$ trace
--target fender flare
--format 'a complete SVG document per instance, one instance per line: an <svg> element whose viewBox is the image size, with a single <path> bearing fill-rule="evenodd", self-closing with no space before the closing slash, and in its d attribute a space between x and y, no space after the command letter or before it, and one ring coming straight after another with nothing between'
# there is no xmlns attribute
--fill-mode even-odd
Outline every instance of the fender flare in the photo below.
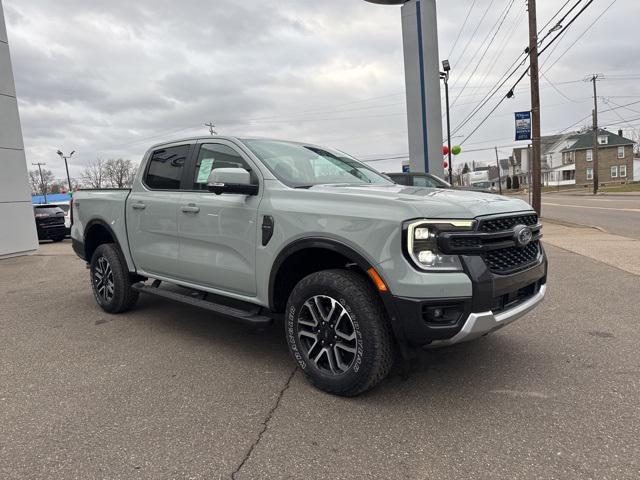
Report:
<svg viewBox="0 0 640 480"><path fill-rule="evenodd" d="M88 258L86 249L87 245L87 236L92 227L97 226L104 227L113 239L115 244L118 249L122 259L130 272L131 271L117 236L113 230L104 220L98 219L94 219L87 223L84 229L82 250L84 254L85 261L90 262L92 258Z"/></svg>
<svg viewBox="0 0 640 480"><path fill-rule="evenodd" d="M371 262L367 260L364 256L352 247L337 240L319 237L312 237L295 240L283 248L278 254L272 266L269 278L268 301L271 309L275 309L275 282L281 266L289 257L299 251L309 248L319 248L326 249L341 254L355 264L365 272L374 266ZM404 356L405 354L403 343L405 337L405 333L400 320L395 304L393 296L389 291L383 292L376 289L375 290L381 300L386 311L393 331ZM387 285L383 273L376 271Z"/></svg>
<svg viewBox="0 0 640 480"><path fill-rule="evenodd" d="M293 241L280 250L272 266L269 277L269 286L268 291L270 308L274 308L275 304L275 282L281 267L290 256L302 250L312 248L319 248L329 250L338 253L342 255L358 266L365 272L373 266L364 256L349 246L339 241L331 239L319 237L311 237Z"/></svg>

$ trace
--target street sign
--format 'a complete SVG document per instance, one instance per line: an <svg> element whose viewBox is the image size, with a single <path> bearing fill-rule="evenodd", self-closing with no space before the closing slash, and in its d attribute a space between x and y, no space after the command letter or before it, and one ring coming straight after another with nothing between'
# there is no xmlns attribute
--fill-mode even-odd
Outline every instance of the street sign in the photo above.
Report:
<svg viewBox="0 0 640 480"><path fill-rule="evenodd" d="M525 112L516 112L515 115L516 137L515 140L518 141L531 140L532 136L532 126L531 111Z"/></svg>

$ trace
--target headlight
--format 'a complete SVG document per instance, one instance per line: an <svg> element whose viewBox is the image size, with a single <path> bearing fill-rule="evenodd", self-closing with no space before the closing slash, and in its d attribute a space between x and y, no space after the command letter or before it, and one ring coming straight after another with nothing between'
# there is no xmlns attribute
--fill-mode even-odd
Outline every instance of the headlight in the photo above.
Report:
<svg viewBox="0 0 640 480"><path fill-rule="evenodd" d="M406 237L404 248L406 249L405 253L416 266L422 270L433 271L462 271L462 266L459 256L455 255L446 255L439 252L438 245L438 235L444 231L449 231L472 230L474 226L474 221L470 220L417 220L405 224L404 229Z"/></svg>

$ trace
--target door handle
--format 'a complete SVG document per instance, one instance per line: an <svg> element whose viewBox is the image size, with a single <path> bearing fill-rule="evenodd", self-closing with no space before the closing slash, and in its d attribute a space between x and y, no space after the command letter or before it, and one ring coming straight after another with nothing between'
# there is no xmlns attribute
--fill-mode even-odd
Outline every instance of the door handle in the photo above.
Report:
<svg viewBox="0 0 640 480"><path fill-rule="evenodd" d="M200 209L197 205L193 204L189 204L181 207L181 211L185 213L199 213Z"/></svg>
<svg viewBox="0 0 640 480"><path fill-rule="evenodd" d="M132 206L133 209L138 210L142 210L146 209L146 205L142 202L137 202L139 203L134 203Z"/></svg>

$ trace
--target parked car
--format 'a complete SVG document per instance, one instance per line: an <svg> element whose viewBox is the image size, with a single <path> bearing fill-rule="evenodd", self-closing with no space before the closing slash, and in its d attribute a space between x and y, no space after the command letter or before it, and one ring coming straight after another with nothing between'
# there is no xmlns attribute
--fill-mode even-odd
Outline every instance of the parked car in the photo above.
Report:
<svg viewBox="0 0 640 480"><path fill-rule="evenodd" d="M345 153L311 144L237 137L205 137L155 145L145 155L131 190L82 190L74 194L72 236L74 251L88 263L92 291L99 306L108 313L123 313L134 306L141 292L197 306L250 325L263 327L282 317L287 344L294 360L314 386L334 394L354 396L376 386L390 371L396 351L408 362L410 349L454 344L482 337L518 319L544 300L546 289L547 262L541 242L541 226L535 212L522 200L474 192L401 186Z"/></svg>
<svg viewBox="0 0 640 480"><path fill-rule="evenodd" d="M400 185L431 188L462 190L491 193L491 189L483 186L474 186L470 187L466 186L453 186L444 180L434 175L427 173L384 173L396 183Z"/></svg>
<svg viewBox="0 0 640 480"><path fill-rule="evenodd" d="M69 200L64 202L56 202L49 204L57 206L62 209L65 215L65 222L66 236L70 236L71 232L71 206Z"/></svg>
<svg viewBox="0 0 640 480"><path fill-rule="evenodd" d="M65 213L59 206L46 204L44 205L34 205L34 211L36 227L39 240L52 240L55 242L63 241L66 235L65 218Z"/></svg>

